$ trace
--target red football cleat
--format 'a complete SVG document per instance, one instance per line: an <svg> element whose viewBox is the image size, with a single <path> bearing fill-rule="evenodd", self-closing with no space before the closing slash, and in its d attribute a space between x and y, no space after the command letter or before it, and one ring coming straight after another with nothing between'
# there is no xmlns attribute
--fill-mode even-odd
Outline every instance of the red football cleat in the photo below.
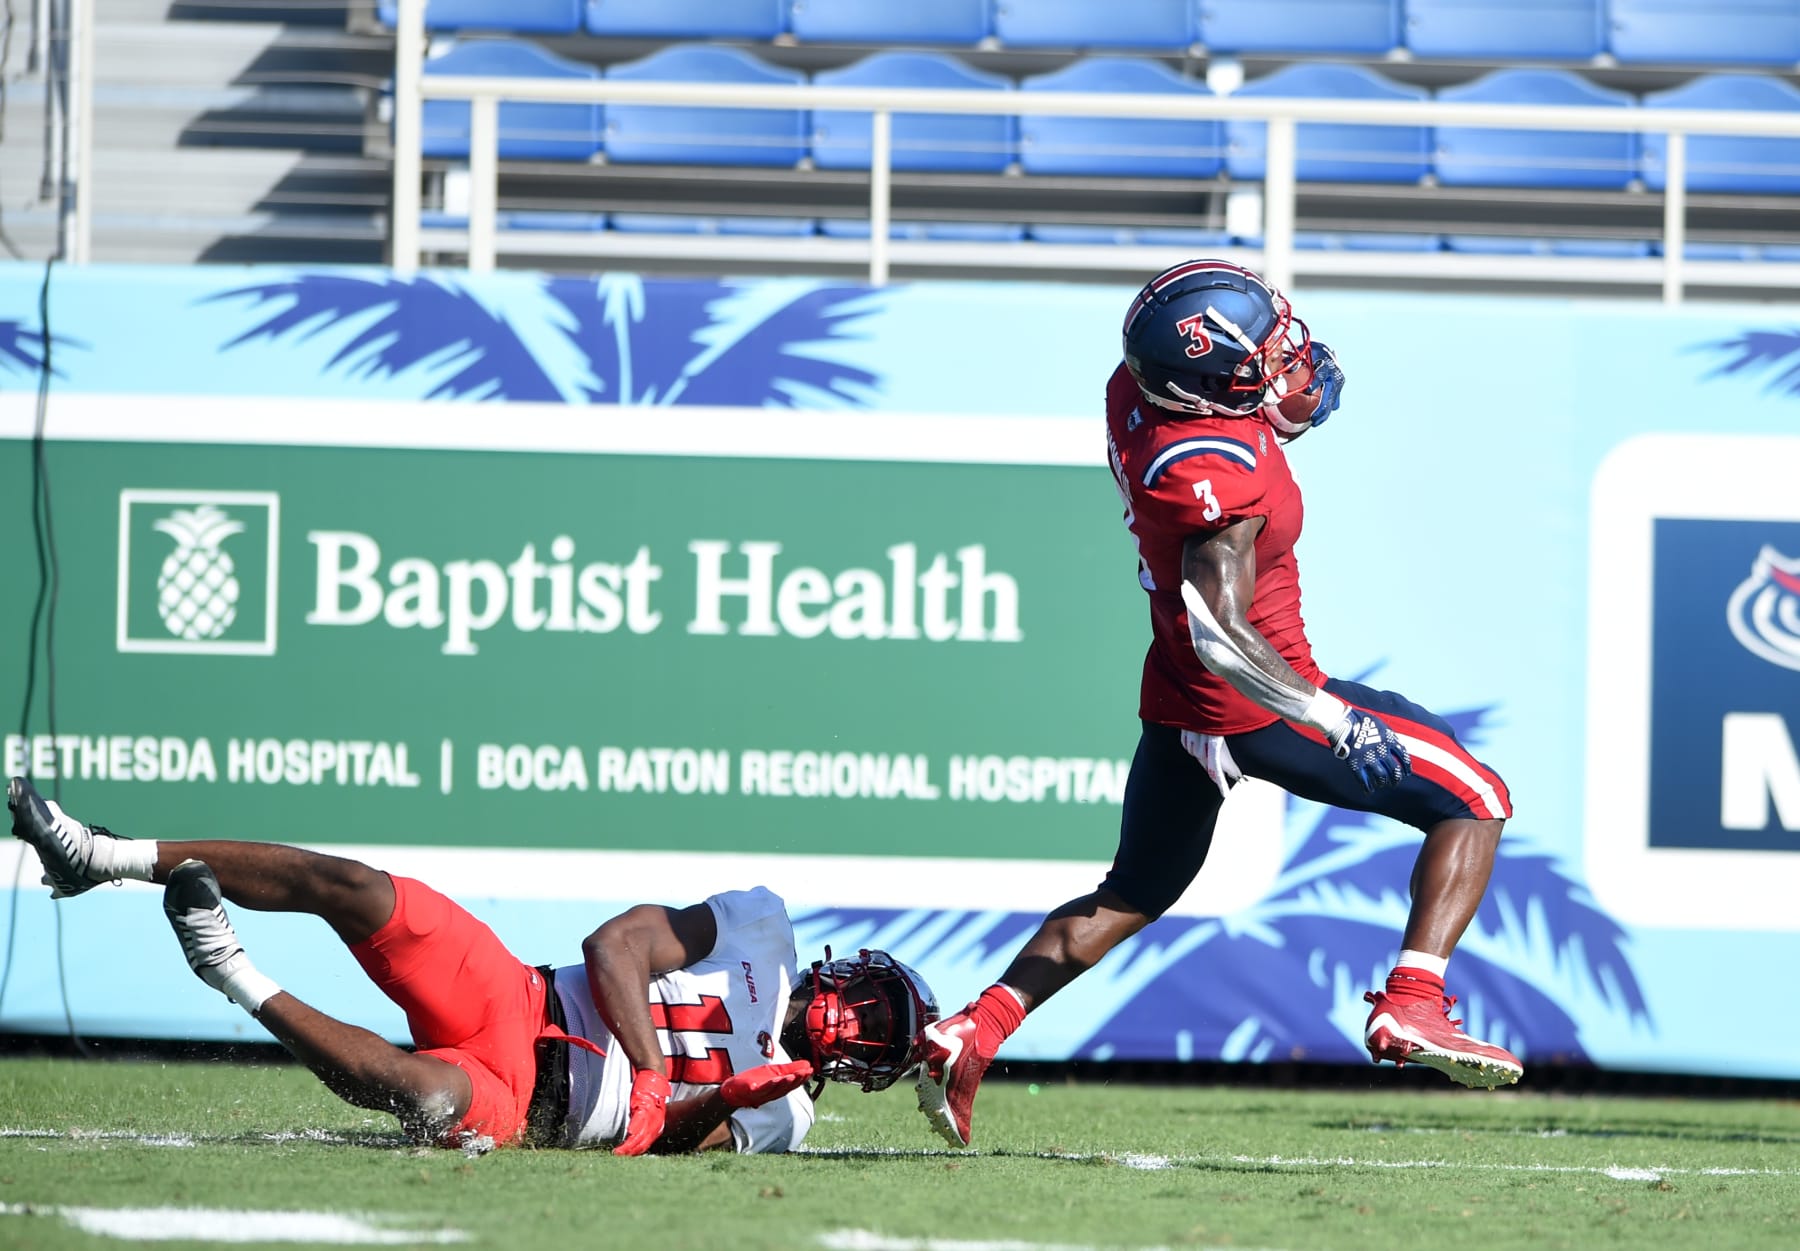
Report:
<svg viewBox="0 0 1800 1251"><path fill-rule="evenodd" d="M967 1147L971 1139L972 1106L978 1086L993 1057L980 1051L977 1027L967 1008L962 1012L924 1027L918 1044L922 1058L917 1079L919 1106L938 1133L953 1146Z"/></svg>
<svg viewBox="0 0 1800 1251"><path fill-rule="evenodd" d="M1440 1005L1427 998L1395 999L1383 992L1366 992L1365 1001L1373 1005L1365 1030L1365 1042L1373 1061L1391 1060L1399 1066L1412 1062L1432 1067L1464 1086L1492 1088L1517 1082L1523 1074L1523 1064L1510 1052L1461 1032L1459 1019L1450 1019L1448 1013L1457 998L1445 996Z"/></svg>

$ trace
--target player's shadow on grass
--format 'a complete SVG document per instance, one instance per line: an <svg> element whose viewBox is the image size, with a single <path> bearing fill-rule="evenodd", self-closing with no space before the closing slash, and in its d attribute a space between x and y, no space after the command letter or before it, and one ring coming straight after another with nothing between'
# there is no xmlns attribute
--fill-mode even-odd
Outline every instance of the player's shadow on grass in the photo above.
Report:
<svg viewBox="0 0 1800 1251"><path fill-rule="evenodd" d="M1601 1124L1567 1124L1549 1120L1538 1124L1482 1124L1464 1119L1410 1118L1404 1121L1382 1120L1322 1120L1314 1122L1314 1128L1324 1131L1336 1130L1399 1137L1407 1135L1473 1137L1483 1136L1604 1139L1640 1139L1726 1143L1764 1143L1780 1145L1800 1145L1800 1133L1779 1130L1737 1129L1702 1122L1671 1120L1616 1126Z"/></svg>

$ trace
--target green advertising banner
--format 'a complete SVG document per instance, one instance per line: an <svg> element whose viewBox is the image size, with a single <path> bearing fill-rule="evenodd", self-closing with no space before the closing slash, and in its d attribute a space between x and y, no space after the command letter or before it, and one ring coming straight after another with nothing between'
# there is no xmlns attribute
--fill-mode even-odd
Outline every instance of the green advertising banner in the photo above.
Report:
<svg viewBox="0 0 1800 1251"><path fill-rule="evenodd" d="M1115 591L1127 546L1106 472L1096 465L945 463L932 426L891 426L891 460L840 460L781 421L736 413L767 447L806 446L806 457L655 454L569 451L74 441L51 449L62 587L55 640L62 655L55 730L4 737L6 769L77 784L90 810L129 811L140 827L174 833L227 831L311 845L677 853L896 858L881 902L941 902L927 865L934 858L1076 863L1089 884L1112 852L1135 718L1137 602ZM506 884L507 862L483 862L472 882L505 896L530 892L531 882ZM27 479L27 443L0 443L0 474ZM407 405L385 405L366 417L396 440ZM9 636L26 638L28 601L0 605ZM1275 869L1273 848L1261 873L1233 889L1253 895ZM1069 443L1074 427L1053 422L1046 443ZM605 872L603 861L561 861L578 872ZM1043 424L1009 419L1013 436Z"/></svg>

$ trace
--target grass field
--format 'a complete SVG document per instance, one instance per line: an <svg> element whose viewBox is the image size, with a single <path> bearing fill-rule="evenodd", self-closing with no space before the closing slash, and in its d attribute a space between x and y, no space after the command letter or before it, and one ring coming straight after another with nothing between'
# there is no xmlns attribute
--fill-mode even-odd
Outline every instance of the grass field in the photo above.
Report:
<svg viewBox="0 0 1800 1251"><path fill-rule="evenodd" d="M827 1090L808 1150L791 1156L617 1159L606 1153L501 1151L478 1157L407 1146L389 1122L340 1104L303 1070L283 1065L0 1060L0 1248L85 1248L180 1235L163 1246L279 1241L286 1245L454 1245L480 1247L815 1248L849 1251L1035 1251L1040 1248L1232 1247L1319 1251L1689 1247L1720 1251L1800 1247L1800 1107L1791 1102L1664 1100L1461 1092L1430 1073L1372 1073L1370 1091L1352 1093L1119 1085L990 1083L978 1104L977 1150L951 1153L929 1134L906 1088L866 1097L845 1087Z"/></svg>

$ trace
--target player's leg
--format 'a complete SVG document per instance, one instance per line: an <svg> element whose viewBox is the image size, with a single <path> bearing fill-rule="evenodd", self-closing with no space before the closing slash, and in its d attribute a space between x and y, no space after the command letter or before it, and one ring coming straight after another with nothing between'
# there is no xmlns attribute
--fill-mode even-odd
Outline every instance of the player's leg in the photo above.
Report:
<svg viewBox="0 0 1800 1251"><path fill-rule="evenodd" d="M13 833L36 848L55 897L75 896L106 880L143 880L165 885L170 872L184 860L199 860L210 866L230 903L255 910L305 913L322 917L348 944L362 941L384 925L394 910L394 891L386 874L357 862L282 845L222 840L169 841L124 839L104 827L81 822L38 793L26 778L13 778L8 785L8 803L13 813Z"/></svg>
<svg viewBox="0 0 1800 1251"><path fill-rule="evenodd" d="M1326 689L1353 705L1381 715L1405 743L1413 760L1412 774L1398 786L1368 793L1318 736L1281 722L1231 740L1232 755L1245 774L1270 781L1301 797L1345 808L1380 813L1426 833L1410 877L1412 900L1399 958L1384 990L1366 996L1373 1006L1364 1036L1373 1058L1426 1063L1465 1085L1493 1086L1517 1081L1523 1069L1511 1052L1463 1033L1448 1016L1443 980L1449 957L1476 914L1487 887L1504 822L1511 813L1509 794L1501 777L1467 751L1448 722L1400 695L1333 679Z"/></svg>
<svg viewBox="0 0 1800 1251"><path fill-rule="evenodd" d="M353 1105L394 1114L410 1134L430 1141L452 1128L468 1109L473 1095L470 1080L457 1066L434 1057L408 1052L367 1030L334 1019L289 994L253 966L224 910L221 884L208 864L190 858L163 870L165 912L196 975L241 1006L338 1095ZM213 843L213 848L236 848L241 844Z"/></svg>
<svg viewBox="0 0 1800 1251"><path fill-rule="evenodd" d="M1026 1015L1168 909L1185 891L1207 856L1222 799L1200 765L1182 746L1178 730L1146 724L1128 777L1118 850L1111 871L1098 889L1052 910L995 983L961 1012L926 1028L922 1036L924 1059L918 1080L920 1108L951 1145L969 1145L975 1090L1002 1042L1021 1025Z"/></svg>

